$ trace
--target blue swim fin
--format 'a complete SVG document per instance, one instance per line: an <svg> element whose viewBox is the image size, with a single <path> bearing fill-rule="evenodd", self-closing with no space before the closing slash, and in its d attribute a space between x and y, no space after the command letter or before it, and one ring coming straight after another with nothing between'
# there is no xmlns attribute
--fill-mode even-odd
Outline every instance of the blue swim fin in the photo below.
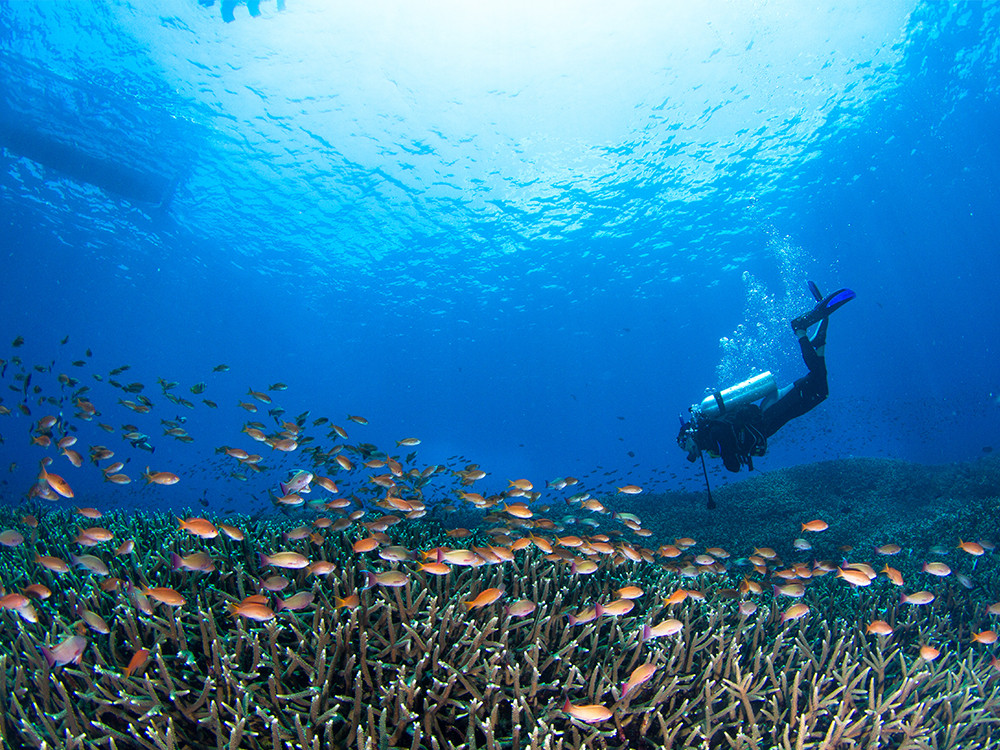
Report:
<svg viewBox="0 0 1000 750"><path fill-rule="evenodd" d="M797 331L805 330L828 317L834 311L856 297L856 293L849 289L843 288L819 300L818 304L810 311L794 319L791 323L793 329ZM818 294L818 288L810 282L810 289L814 295Z"/></svg>

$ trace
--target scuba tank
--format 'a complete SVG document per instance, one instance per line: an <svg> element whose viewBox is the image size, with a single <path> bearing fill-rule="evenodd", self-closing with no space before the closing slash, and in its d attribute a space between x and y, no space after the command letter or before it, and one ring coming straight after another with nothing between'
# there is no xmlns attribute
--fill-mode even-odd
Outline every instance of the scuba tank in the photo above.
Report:
<svg viewBox="0 0 1000 750"><path fill-rule="evenodd" d="M692 413L711 419L722 416L730 409L759 400L777 391L777 384L774 375L769 371L754 376L722 391L717 391L704 398L700 404L691 407Z"/></svg>

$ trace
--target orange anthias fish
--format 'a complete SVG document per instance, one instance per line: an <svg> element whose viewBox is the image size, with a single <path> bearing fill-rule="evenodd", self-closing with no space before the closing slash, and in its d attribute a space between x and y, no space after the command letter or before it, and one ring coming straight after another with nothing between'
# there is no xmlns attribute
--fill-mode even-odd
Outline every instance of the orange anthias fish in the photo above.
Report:
<svg viewBox="0 0 1000 750"><path fill-rule="evenodd" d="M169 606L182 606L186 600L181 594L172 588L164 587L159 587L151 588L145 587L141 589L143 594L160 602Z"/></svg>
<svg viewBox="0 0 1000 750"><path fill-rule="evenodd" d="M529 615L534 612L536 608L536 604L532 601L528 599L523 599L503 609L506 616L517 618L524 617Z"/></svg>
<svg viewBox="0 0 1000 750"><path fill-rule="evenodd" d="M289 569L300 569L309 566L309 560L299 553L286 551L282 551L269 556L261 553L259 557L260 566L271 566Z"/></svg>
<svg viewBox="0 0 1000 750"><path fill-rule="evenodd" d="M353 551L357 553L365 553L373 551L379 547L380 541L374 537L367 537L358 540L352 545Z"/></svg>
<svg viewBox="0 0 1000 750"><path fill-rule="evenodd" d="M216 570L213 560L208 554L202 551L198 551L185 556L181 556L173 552L170 553L171 566L173 570L178 570L182 568L189 571L212 572Z"/></svg>
<svg viewBox="0 0 1000 750"><path fill-rule="evenodd" d="M642 640L645 641L654 638L672 635L680 632L683 628L683 623L679 620L671 618L653 626L645 625L642 632Z"/></svg>
<svg viewBox="0 0 1000 750"><path fill-rule="evenodd" d="M81 566L98 575L109 575L109 569L104 561L93 555L85 555L77 556L71 554L71 561L73 565Z"/></svg>
<svg viewBox="0 0 1000 750"><path fill-rule="evenodd" d="M650 663L646 663L635 668L631 674L627 682L622 685L622 695L623 697L635 688L651 679L657 668L656 666Z"/></svg>
<svg viewBox="0 0 1000 750"><path fill-rule="evenodd" d="M312 575L323 576L329 575L331 573L336 569L334 564L325 560L319 560L311 563L307 568Z"/></svg>
<svg viewBox="0 0 1000 750"><path fill-rule="evenodd" d="M788 608L782 615L781 619L783 623L790 621L799 619L805 616L809 613L809 607L803 603L797 603Z"/></svg>
<svg viewBox="0 0 1000 750"><path fill-rule="evenodd" d="M148 465L142 475L147 484L154 483L160 485L172 485L178 483L180 478L175 474L168 472L151 472Z"/></svg>
<svg viewBox="0 0 1000 750"><path fill-rule="evenodd" d="M837 577L841 578L852 585L865 587L870 585L872 581L863 571L846 568L840 568L837 572Z"/></svg>
<svg viewBox="0 0 1000 750"><path fill-rule="evenodd" d="M509 514L518 518L525 519L531 518L533 516L533 512L527 505L519 503L513 504L504 504L500 508Z"/></svg>
<svg viewBox="0 0 1000 750"><path fill-rule="evenodd" d="M947 564L940 562L925 562L922 567L922 572L941 577L947 576L951 574L951 569Z"/></svg>
<svg viewBox="0 0 1000 750"><path fill-rule="evenodd" d="M0 545L11 547L19 546L24 540L24 536L15 530L9 529L0 533Z"/></svg>
<svg viewBox="0 0 1000 750"><path fill-rule="evenodd" d="M571 572L575 575L588 575L592 574L598 570L598 565L594 561L588 560L580 560L578 561L574 561L571 566Z"/></svg>
<svg viewBox="0 0 1000 750"><path fill-rule="evenodd" d="M362 571L366 577L365 589L370 588L376 584L387 587L401 587L406 585L409 580L408 576L400 571L395 570L391 570L376 574L370 571Z"/></svg>
<svg viewBox="0 0 1000 750"><path fill-rule="evenodd" d="M463 602L469 611L482 608L497 601L502 596L504 592L502 588L488 588L482 592L472 600Z"/></svg>
<svg viewBox="0 0 1000 750"><path fill-rule="evenodd" d="M919 652L922 659L929 662L937 659L940 655L940 650L926 644L921 647Z"/></svg>
<svg viewBox="0 0 1000 750"><path fill-rule="evenodd" d="M61 496L65 498L72 498L74 494L69 484L61 476L47 472L43 468L41 477L48 485L53 490Z"/></svg>
<svg viewBox="0 0 1000 750"><path fill-rule="evenodd" d="M30 597L44 600L48 598L52 595L52 591L46 586L42 584L34 583L36 584L30 584L23 589L24 594Z"/></svg>
<svg viewBox="0 0 1000 750"><path fill-rule="evenodd" d="M296 611L304 609L312 603L314 599L314 594L310 591L301 591L285 599L279 599L277 605L277 610L283 610Z"/></svg>
<svg viewBox="0 0 1000 750"><path fill-rule="evenodd" d="M418 563L418 570L434 575L446 575L451 571L450 567L445 563L432 562L430 563Z"/></svg>
<svg viewBox="0 0 1000 750"><path fill-rule="evenodd" d="M886 564L882 572L885 573L892 583L897 586L901 586L904 584L901 572L897 569L893 568Z"/></svg>
<svg viewBox="0 0 1000 750"><path fill-rule="evenodd" d="M801 530L804 531L820 532L829 529L827 522L820 519L815 519L801 524Z"/></svg>
<svg viewBox="0 0 1000 750"><path fill-rule="evenodd" d="M78 529L79 535L86 537L100 543L101 542L110 541L114 535L111 531L102 527L91 527L84 529Z"/></svg>
<svg viewBox="0 0 1000 750"><path fill-rule="evenodd" d="M54 648L42 647L41 650L50 667L55 666L64 665L72 662L79 664L83 653L88 643L87 639L79 635L69 637Z"/></svg>
<svg viewBox="0 0 1000 750"><path fill-rule="evenodd" d="M61 574L68 573L70 569L67 563L60 558L53 556L41 556L36 553L34 561L51 571Z"/></svg>
<svg viewBox="0 0 1000 750"><path fill-rule="evenodd" d="M124 671L125 676L129 678L133 674L145 664L150 653L144 649L140 649L134 653Z"/></svg>
<svg viewBox="0 0 1000 750"><path fill-rule="evenodd" d="M588 723L596 723L605 721L611 718L613 714L609 709L602 705L594 704L573 705L567 699L562 709L575 718Z"/></svg>
<svg viewBox="0 0 1000 750"><path fill-rule="evenodd" d="M263 622L275 619L275 612L265 604L254 601L245 601L238 604L228 604L229 608L232 615L243 617L257 621Z"/></svg>
<svg viewBox="0 0 1000 750"><path fill-rule="evenodd" d="M0 609L11 609L18 610L28 606L29 600L23 595L19 593L11 593L0 597Z"/></svg>
<svg viewBox="0 0 1000 750"><path fill-rule="evenodd" d="M643 590L636 586L626 586L615 591L621 599L639 599L643 594Z"/></svg>
<svg viewBox="0 0 1000 750"><path fill-rule="evenodd" d="M961 549L969 554L977 557L982 555L986 552L984 548L981 544L974 542L965 542L960 539L957 548Z"/></svg>
<svg viewBox="0 0 1000 750"><path fill-rule="evenodd" d="M208 539L214 538L218 536L218 529L210 522L206 519L202 518L195 518L183 519L177 518L179 525L179 529L188 531L192 535Z"/></svg>
<svg viewBox="0 0 1000 750"><path fill-rule="evenodd" d="M95 613L82 607L79 611L81 618L91 630L101 634L110 634L110 628L105 620Z"/></svg>
<svg viewBox="0 0 1000 750"><path fill-rule="evenodd" d="M334 597L335 605L335 609L346 608L354 608L360 605L360 596L356 593L344 598Z"/></svg>
<svg viewBox="0 0 1000 750"><path fill-rule="evenodd" d="M230 525L220 523L219 526L221 529L227 536L235 541L244 541L244 533L239 529Z"/></svg>
<svg viewBox="0 0 1000 750"><path fill-rule="evenodd" d="M606 616L620 616L628 613L633 609L635 605L633 601L628 599L617 599L605 605L600 603L595 606L596 615L599 617Z"/></svg>
<svg viewBox="0 0 1000 750"><path fill-rule="evenodd" d="M671 606L671 605L683 602L688 596L688 592L682 588L677 590L663 600L665 606Z"/></svg>
<svg viewBox="0 0 1000 750"><path fill-rule="evenodd" d="M891 626L886 622L882 620L873 620L866 628L866 633L874 633L878 635L890 635L893 631Z"/></svg>
<svg viewBox="0 0 1000 750"><path fill-rule="evenodd" d="M799 598L803 596L805 591L805 586L801 583L791 583L783 586L774 586L774 593L776 597L780 595L794 598Z"/></svg>
<svg viewBox="0 0 1000 750"><path fill-rule="evenodd" d="M131 554L134 550L134 540L125 540L117 547L114 553L117 556L122 556Z"/></svg>

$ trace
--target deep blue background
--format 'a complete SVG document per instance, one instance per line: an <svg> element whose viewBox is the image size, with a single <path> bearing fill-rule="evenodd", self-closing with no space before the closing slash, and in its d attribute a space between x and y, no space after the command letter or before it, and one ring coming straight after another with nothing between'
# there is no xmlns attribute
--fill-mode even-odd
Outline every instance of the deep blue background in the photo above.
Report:
<svg viewBox="0 0 1000 750"><path fill-rule="evenodd" d="M777 435L760 470L849 455L884 456L929 463L974 459L996 443L1000 396L997 332L1000 23L997 3L830 5L821 12L785 2L691 10L680 5L577 6L565 17L515 5L484 19L448 2L388 15L290 0L282 13L265 2L259 19L240 8L232 25L192 0L146 4L10 3L0 20L3 101L0 167L0 358L47 364L93 383L103 422L136 424L155 438L155 467L183 474L184 499L261 496L263 486L229 481L217 446L255 447L238 430L248 416L235 405L248 389L287 382L277 400L292 415L328 416L359 439L390 449L401 437L420 437L420 464L480 462L494 491L515 478L584 477L589 490L632 481L652 490L699 486L700 475L674 446L678 414L712 388L768 367L786 382L803 372L787 319L808 306L807 277L829 290L850 285L859 297L833 318L828 349L831 397ZM0 417L6 498L15 502L31 484L42 451L29 445L30 419ZM126 362L158 406L143 418L116 406L119 393L89 378ZM205 383L220 409L180 410L156 398L155 378ZM183 413L196 443L182 446L159 436L158 421ZM151 459L88 425L87 441L109 444L141 468ZM91 498L104 491L95 472L77 475L58 459ZM167 202L160 208L123 182L122 169ZM124 503L144 497L135 486L112 489ZM1 403L17 405L9 367ZM95 354L84 369L70 367L88 346ZM366 416L367 427L345 423L347 413ZM728 355L719 339L740 342Z"/></svg>

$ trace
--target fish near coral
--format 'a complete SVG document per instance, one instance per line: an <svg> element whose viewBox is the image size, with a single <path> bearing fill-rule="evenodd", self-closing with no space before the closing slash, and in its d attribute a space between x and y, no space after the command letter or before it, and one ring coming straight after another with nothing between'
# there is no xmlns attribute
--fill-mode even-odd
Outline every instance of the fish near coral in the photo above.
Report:
<svg viewBox="0 0 1000 750"><path fill-rule="evenodd" d="M367 589L377 585L388 587L401 587L407 584L409 580L408 576L400 571L392 570L375 574L370 571L360 571L365 575L366 579L363 589Z"/></svg>
<svg viewBox="0 0 1000 750"><path fill-rule="evenodd" d="M985 553L985 549L981 544L974 542L966 542L960 539L957 547L969 554L977 557L982 555Z"/></svg>
<svg viewBox="0 0 1000 750"><path fill-rule="evenodd" d="M657 668L656 666L650 663L646 663L635 668L631 674L627 682L622 685L622 697L626 695L632 690L651 679Z"/></svg>
<svg viewBox="0 0 1000 750"><path fill-rule="evenodd" d="M613 714L609 709L604 706L596 704L587 704L575 705L566 700L563 710L575 718L588 723L598 723L610 719Z"/></svg>
<svg viewBox="0 0 1000 750"><path fill-rule="evenodd" d="M882 572L886 574L886 575L893 584L897 586L902 586L904 583L901 572L897 569L893 568L886 564Z"/></svg>
<svg viewBox="0 0 1000 750"><path fill-rule="evenodd" d="M807 615L810 611L808 606L803 603L797 603L788 608L782 615L781 618L782 623L800 619Z"/></svg>
<svg viewBox="0 0 1000 750"><path fill-rule="evenodd" d="M7 529L0 533L0 545L8 547L15 547L19 545L24 541L24 536L17 531L12 529Z"/></svg>
<svg viewBox="0 0 1000 750"><path fill-rule="evenodd" d="M191 534L198 537L208 539L214 538L218 536L218 531L216 527L206 519L202 518L196 518L182 519L178 517L178 529L187 531Z"/></svg>
<svg viewBox="0 0 1000 750"><path fill-rule="evenodd" d="M801 531L820 532L828 529L829 527L827 523L821 519L815 519L801 524Z"/></svg>
<svg viewBox="0 0 1000 750"><path fill-rule="evenodd" d="M50 667L64 665L72 662L79 664L81 660L83 652L88 644L88 640L81 636L71 636L53 648L45 647L41 647L41 651L47 662Z"/></svg>
<svg viewBox="0 0 1000 750"><path fill-rule="evenodd" d="M170 553L171 568L176 571L182 568L189 571L212 572L216 570L213 559L206 552L198 551L185 556L181 556L174 552Z"/></svg>
<svg viewBox="0 0 1000 750"><path fill-rule="evenodd" d="M644 625L642 632L642 640L645 641L654 638L677 634L683 630L683 623L679 620L673 618L669 618L653 626Z"/></svg>
<svg viewBox="0 0 1000 750"><path fill-rule="evenodd" d="M517 618L528 616L534 612L536 608L536 604L532 601L528 599L522 599L509 606L504 608L504 614L507 616Z"/></svg>
<svg viewBox="0 0 1000 750"><path fill-rule="evenodd" d="M608 616L620 616L629 613L635 606L633 601L628 599L618 599L606 604L599 603L595 606L595 610L597 617Z"/></svg>
<svg viewBox="0 0 1000 750"><path fill-rule="evenodd" d="M166 605L176 607L183 606L187 600L177 591L168 587L156 587L152 588L144 587L141 590L142 594Z"/></svg>
<svg viewBox="0 0 1000 750"><path fill-rule="evenodd" d="M905 604L924 605L929 604L935 600L935 594L925 590L909 594L905 594L901 595L900 602Z"/></svg>
<svg viewBox="0 0 1000 750"><path fill-rule="evenodd" d="M134 653L124 671L125 676L129 677L133 674L145 664L148 658L149 654L148 650L144 649L139 649Z"/></svg>
<svg viewBox="0 0 1000 750"><path fill-rule="evenodd" d="M314 601L314 594L310 591L301 591L285 599L279 599L277 603L277 610L283 610L296 611L301 610L309 606Z"/></svg>
<svg viewBox="0 0 1000 750"><path fill-rule="evenodd" d="M871 584L872 580L867 574L862 571L849 568L839 568L836 574L837 577L842 579L853 586L858 587L865 587Z"/></svg>
<svg viewBox="0 0 1000 750"><path fill-rule="evenodd" d="M941 562L925 562L922 567L921 571L935 576L942 577L950 575L951 571L950 567L946 564Z"/></svg>
<svg viewBox="0 0 1000 750"><path fill-rule="evenodd" d="M259 562L261 567L268 566L278 567L286 569L297 569L306 568L309 564L309 560L299 553L288 551L280 551L269 556L262 553L259 554Z"/></svg>
<svg viewBox="0 0 1000 750"><path fill-rule="evenodd" d="M334 597L335 605L334 609L349 608L357 608L360 604L360 599L359 594L355 593L345 598Z"/></svg>
<svg viewBox="0 0 1000 750"><path fill-rule="evenodd" d="M495 602L503 596L504 590L501 588L487 588L472 600L464 603L468 610L480 609Z"/></svg>
<svg viewBox="0 0 1000 750"><path fill-rule="evenodd" d="M228 604L230 612L233 616L243 617L260 622L264 622L274 619L275 613L265 604L254 602L242 602L238 604Z"/></svg>
<svg viewBox="0 0 1000 750"><path fill-rule="evenodd" d="M922 660L929 662L935 660L940 656L940 651L934 647L924 644L926 645L921 646L919 653Z"/></svg>
<svg viewBox="0 0 1000 750"><path fill-rule="evenodd" d="M869 623L866 628L866 633L874 633L878 635L891 635L893 631L891 626L885 621L876 619Z"/></svg>

